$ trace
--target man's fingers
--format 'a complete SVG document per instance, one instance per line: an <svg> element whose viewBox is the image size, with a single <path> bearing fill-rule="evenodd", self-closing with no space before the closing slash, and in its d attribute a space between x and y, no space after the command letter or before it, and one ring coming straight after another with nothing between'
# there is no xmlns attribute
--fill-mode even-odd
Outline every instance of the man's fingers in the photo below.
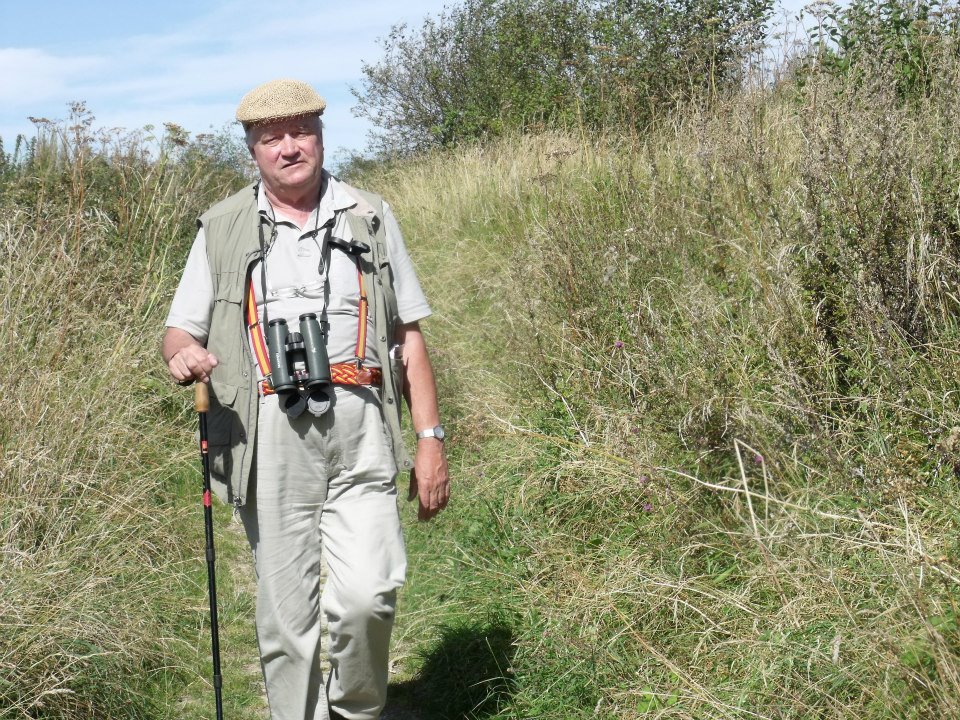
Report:
<svg viewBox="0 0 960 720"><path fill-rule="evenodd" d="M411 469L410 474L409 488L408 495L408 501L411 501L418 496L418 484L415 469Z"/></svg>
<svg viewBox="0 0 960 720"><path fill-rule="evenodd" d="M436 508L432 509L426 507L421 503L418 510L418 520L423 521L429 520L433 517L439 512L440 508Z"/></svg>
<svg viewBox="0 0 960 720"><path fill-rule="evenodd" d="M218 358L201 347L187 347L180 351L170 360L169 369L172 376L179 382L185 382L193 380L197 380L208 383L211 370L218 365Z"/></svg>
<svg viewBox="0 0 960 720"><path fill-rule="evenodd" d="M175 380L181 383L187 382L193 380L194 376L182 359L178 355L171 359L169 366L170 371Z"/></svg>
<svg viewBox="0 0 960 720"><path fill-rule="evenodd" d="M447 506L449 499L449 482L431 482L428 487L420 487L420 501L418 511L418 520L427 520L436 515Z"/></svg>
<svg viewBox="0 0 960 720"><path fill-rule="evenodd" d="M433 488L429 495L429 505L430 509L441 509L446 503L446 499L443 486L439 486L434 488Z"/></svg>

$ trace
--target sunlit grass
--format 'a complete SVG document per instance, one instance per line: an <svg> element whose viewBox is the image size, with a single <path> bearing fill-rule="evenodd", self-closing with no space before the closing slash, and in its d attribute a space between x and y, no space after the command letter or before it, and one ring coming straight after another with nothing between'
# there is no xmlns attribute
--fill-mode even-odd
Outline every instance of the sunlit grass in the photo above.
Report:
<svg viewBox="0 0 960 720"><path fill-rule="evenodd" d="M455 494L451 508L432 524L408 523L410 569L395 637L393 702L426 718L493 717L857 718L950 717L960 715L956 468L960 465L958 324L960 142L955 62L943 60L943 86L912 105L899 102L882 73L848 84L811 77L805 86L742 95L705 110L687 109L642 138L544 134L415 158L368 172L357 184L384 194L396 210L436 315L425 324L441 386ZM0 345L3 349L0 488L0 718L208 716L206 598L189 397L169 385L156 354L162 320L200 211L241 180L188 145L170 145L166 159L148 162L129 140L114 155L78 154L67 133L0 184ZM256 717L262 710L249 623L253 605L242 574L223 567L222 593L232 717ZM219 530L227 558L246 552L221 508Z"/></svg>
<svg viewBox="0 0 960 720"><path fill-rule="evenodd" d="M156 352L172 282L194 231L196 213L238 180L209 162L164 154L150 161L128 139L112 154L96 147L80 107L75 134L47 127L31 156L0 187L0 297L2 302L0 387L6 399L0 425L3 454L0 460L0 716L7 718L162 717L167 700L160 688L181 683L194 672L188 650L205 616L197 567L201 567L202 545L184 542L195 535L175 478L193 471L192 415L184 401L165 379Z"/></svg>
<svg viewBox="0 0 960 720"><path fill-rule="evenodd" d="M412 567L399 643L417 643L402 697L441 698L449 717L948 717L958 714L960 671L955 593L958 578L956 489L958 255L956 83L947 82L919 108L902 108L879 77L853 86L819 79L797 95L746 94L709 111L688 111L642 140L551 135L520 138L415 160L360 181L392 199L437 314L427 325L452 425L454 504L437 527L411 527ZM453 637L488 644L485 681L461 666L440 677L433 668Z"/></svg>

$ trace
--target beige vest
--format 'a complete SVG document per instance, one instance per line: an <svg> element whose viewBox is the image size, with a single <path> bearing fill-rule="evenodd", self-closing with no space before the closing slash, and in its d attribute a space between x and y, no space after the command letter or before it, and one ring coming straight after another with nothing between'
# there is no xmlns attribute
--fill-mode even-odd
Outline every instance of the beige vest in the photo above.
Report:
<svg viewBox="0 0 960 720"><path fill-rule="evenodd" d="M244 313L245 293L252 265L260 259L258 225L260 221L254 186L249 186L214 206L198 220L205 233L207 253L213 283L214 301L207 347L220 361L211 374L208 438L212 486L220 499L238 506L246 502L248 482L254 458L259 400L256 386L257 374L249 342ZM372 291L372 302L376 324L376 342L385 377L381 395L385 421L390 434L398 469L405 470L412 468L412 461L404 446L401 428L402 366L400 359L392 359L389 352L399 318L384 230L382 198L350 187L351 194L363 199L375 211L370 218L348 209L346 217L354 238L361 240L368 237L372 252L361 260L365 283Z"/></svg>

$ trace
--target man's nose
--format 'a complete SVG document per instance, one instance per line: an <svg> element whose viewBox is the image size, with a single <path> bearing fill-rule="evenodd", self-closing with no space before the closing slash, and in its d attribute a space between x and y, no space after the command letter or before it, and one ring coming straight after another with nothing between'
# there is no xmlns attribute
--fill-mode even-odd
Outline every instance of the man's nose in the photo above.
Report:
<svg viewBox="0 0 960 720"><path fill-rule="evenodd" d="M298 148L294 139L291 135L287 134L281 139L280 146L280 150L283 155L292 155L296 153Z"/></svg>

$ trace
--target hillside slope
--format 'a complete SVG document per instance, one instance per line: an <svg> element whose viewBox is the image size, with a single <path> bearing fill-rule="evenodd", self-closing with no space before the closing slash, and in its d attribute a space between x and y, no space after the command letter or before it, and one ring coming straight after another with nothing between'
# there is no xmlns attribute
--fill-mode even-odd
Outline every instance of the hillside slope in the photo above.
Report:
<svg viewBox="0 0 960 720"><path fill-rule="evenodd" d="M957 608L960 435L958 316L960 297L960 82L945 70L943 84L906 103L883 76L844 85L825 80L737 97L708 111L686 110L642 138L542 134L409 159L353 179L386 196L396 210L436 314L425 325L440 378L455 488L452 505L435 523L417 524L405 503L411 563L396 636L392 711L415 710L419 718L935 718L960 716ZM19 167L0 166L0 352L6 412L0 416L0 718L157 718L208 710L206 605L189 394L170 386L156 353L163 317L199 211L243 181L204 147L173 145L153 161L130 139L99 148L78 121L76 138L62 130ZM231 716L256 717L261 700L251 662L250 594L225 558L244 556L243 542L220 530Z"/></svg>
<svg viewBox="0 0 960 720"><path fill-rule="evenodd" d="M960 716L957 610L957 476L960 446L958 328L960 261L960 171L955 82L916 107L904 107L882 78L849 86L823 81L797 93L745 95L709 112L690 112L645 138L527 137L420 159L358 180L392 199L437 314L427 326L451 425L455 493L452 507L438 523L411 529L412 568L400 641L420 648L408 668L419 675L401 690L440 717L904 718Z"/></svg>

